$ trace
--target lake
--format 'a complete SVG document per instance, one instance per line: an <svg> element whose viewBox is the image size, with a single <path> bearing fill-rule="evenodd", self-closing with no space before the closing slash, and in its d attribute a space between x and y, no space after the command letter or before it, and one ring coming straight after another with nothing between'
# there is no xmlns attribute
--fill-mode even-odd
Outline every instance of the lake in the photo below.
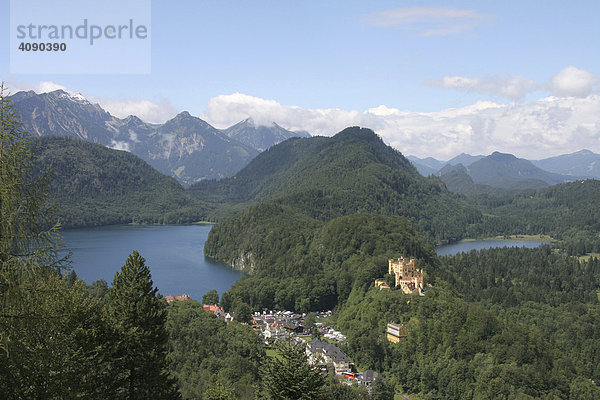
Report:
<svg viewBox="0 0 600 400"><path fill-rule="evenodd" d="M463 242L437 247L435 250L438 256L449 255L453 255L462 252L468 252L472 250L477 250L501 247L518 247L535 248L545 244L551 243L547 241L535 241L513 240L482 240L480 241L473 241Z"/></svg>
<svg viewBox="0 0 600 400"><path fill-rule="evenodd" d="M245 274L215 260L205 257L203 253L204 244L212 227L211 225L182 225L152 226L119 225L81 229L64 230L62 234L66 248L72 251L72 268L87 284L102 278L111 284L116 272L120 271L130 253L137 249L146 260L146 265L150 267L153 281L162 295L179 295L186 293L196 300L201 300L202 295L212 289L216 289L220 295Z"/></svg>

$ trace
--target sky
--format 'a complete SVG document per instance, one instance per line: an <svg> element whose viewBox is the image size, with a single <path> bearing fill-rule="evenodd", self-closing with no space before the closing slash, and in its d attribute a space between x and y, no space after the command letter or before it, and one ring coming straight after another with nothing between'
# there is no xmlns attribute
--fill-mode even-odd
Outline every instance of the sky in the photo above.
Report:
<svg viewBox="0 0 600 400"><path fill-rule="evenodd" d="M20 90L51 91L59 88L83 95L119 118L133 114L148 122L161 123L185 110L222 129L250 116L260 125L275 122L288 129L305 130L314 135L330 136L353 124L370 128L403 154L447 160L460 153L487 154L497 150L533 160L585 149L600 153L600 1L328 1L197 1L137 0L114 12L106 5L105 18L128 17L142 21L148 17L148 55L122 50L111 53L100 46L116 43L100 39L93 49L102 54L108 72L97 73L82 56L74 61L56 53L36 63L37 72L11 67L14 33L9 0L0 0L0 77L12 92ZM54 6L62 19L100 18L97 5L111 3L81 0L72 8L67 1L48 0L25 8L38 23L57 23L43 5ZM58 60L58 71L50 66L51 56Z"/></svg>

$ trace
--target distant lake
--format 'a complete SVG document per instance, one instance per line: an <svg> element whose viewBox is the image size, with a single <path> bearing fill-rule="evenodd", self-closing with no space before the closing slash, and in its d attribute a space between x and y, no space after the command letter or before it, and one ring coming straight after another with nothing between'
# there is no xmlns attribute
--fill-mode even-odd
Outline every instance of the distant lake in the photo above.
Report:
<svg viewBox="0 0 600 400"><path fill-rule="evenodd" d="M512 240L482 240L480 241L476 241L464 242L441 246L435 249L438 256L459 254L461 252L468 252L472 250L477 250L502 247L518 247L535 248L545 244L551 243L547 241L534 241Z"/></svg>
<svg viewBox="0 0 600 400"><path fill-rule="evenodd" d="M150 267L153 281L162 295L179 295L186 293L196 300L201 300L202 295L212 289L216 289L220 295L245 274L217 261L205 257L203 253L204 244L212 225L137 226L133 225L119 225L114 226L67 230L62 232L65 246L72 251L72 268L87 284L102 278L111 284L116 272L120 271L130 253L137 249L146 260L146 265Z"/></svg>

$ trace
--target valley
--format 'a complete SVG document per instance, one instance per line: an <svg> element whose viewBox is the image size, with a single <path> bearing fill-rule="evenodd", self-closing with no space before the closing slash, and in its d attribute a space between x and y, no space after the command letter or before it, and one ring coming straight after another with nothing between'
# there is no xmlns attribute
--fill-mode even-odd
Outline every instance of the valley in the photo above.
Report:
<svg viewBox="0 0 600 400"><path fill-rule="evenodd" d="M596 393L599 389L587 379L598 376L596 353L582 350L594 348L600 338L589 329L598 323L600 263L593 255L600 252L598 199L600 182L593 179L582 180L541 170L530 162L502 153L479 157L463 155L456 159L469 164L441 165L440 176L422 176L412 163L370 129L350 126L331 137L287 137L278 125L265 130L246 120L222 134L256 150L256 157L212 179L208 176L193 182L181 178L195 155L176 168L161 167L172 175L167 177L130 151L111 149L106 143L113 136L78 137L77 132L94 132L90 126L63 125L70 133L29 138L34 178L48 179L48 192L63 226L86 228L118 224L154 224L95 229L123 231L124 253L136 229L175 229L166 225L207 221L218 223L202 227L205 237L193 244L173 233L144 250L156 276L156 284L174 296L188 291L196 301L174 302L167 306L171 369L185 398L195 398L210 390L209 382L229 370L224 380L240 398L253 398L255 383L271 379L261 371L278 357L263 359L264 350L241 316L268 309L308 313L332 309L331 324L348 338L339 348L365 370L376 371L386 378L384 390L398 390L410 397L435 396L446 398L494 398L495 389L513 396L543 397L552 392L561 398L579 392ZM111 304L111 290L99 273L106 266L114 273L120 261L92 255L94 262L81 260L75 247L69 282L78 282L78 276L93 280L85 289L98 305ZM374 283L388 280L388 259L403 257L413 258L425 290L414 292ZM161 126L146 126L148 138L211 128L185 112ZM220 267L232 280L223 286L176 262L180 257L192 253ZM197 302L215 288L219 307L234 320L211 319ZM395 343L381 338L389 323L401 324L406 334ZM337 376L320 388L334 394L346 377ZM210 346L239 346L244 349L225 356ZM363 389L347 386L347 396L370 396ZM77 243L77 230L64 232L68 243ZM97 110L104 127L116 122ZM233 335L219 342L209 331ZM165 246L176 253L157 259L154 250L163 255ZM203 164L217 169L214 159L202 156ZM110 238L105 247L121 260ZM497 242L473 242L486 238L503 239ZM269 134L282 142L269 144ZM242 372L233 366L241 363L247 367ZM141 125L133 117L124 123ZM177 279L185 279L179 294ZM442 250L449 243L459 249ZM489 376L498 388L490 389Z"/></svg>

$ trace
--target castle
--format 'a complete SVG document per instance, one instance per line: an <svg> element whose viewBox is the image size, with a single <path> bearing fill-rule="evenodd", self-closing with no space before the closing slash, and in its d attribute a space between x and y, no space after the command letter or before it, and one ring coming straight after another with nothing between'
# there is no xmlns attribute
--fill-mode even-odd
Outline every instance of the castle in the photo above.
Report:
<svg viewBox="0 0 600 400"><path fill-rule="evenodd" d="M415 259L408 260L401 256L400 258L388 260L389 269L388 273L395 276L395 287L399 286L404 293L411 294L417 293L421 294L423 291L423 273L422 269L417 269L415 266Z"/></svg>

